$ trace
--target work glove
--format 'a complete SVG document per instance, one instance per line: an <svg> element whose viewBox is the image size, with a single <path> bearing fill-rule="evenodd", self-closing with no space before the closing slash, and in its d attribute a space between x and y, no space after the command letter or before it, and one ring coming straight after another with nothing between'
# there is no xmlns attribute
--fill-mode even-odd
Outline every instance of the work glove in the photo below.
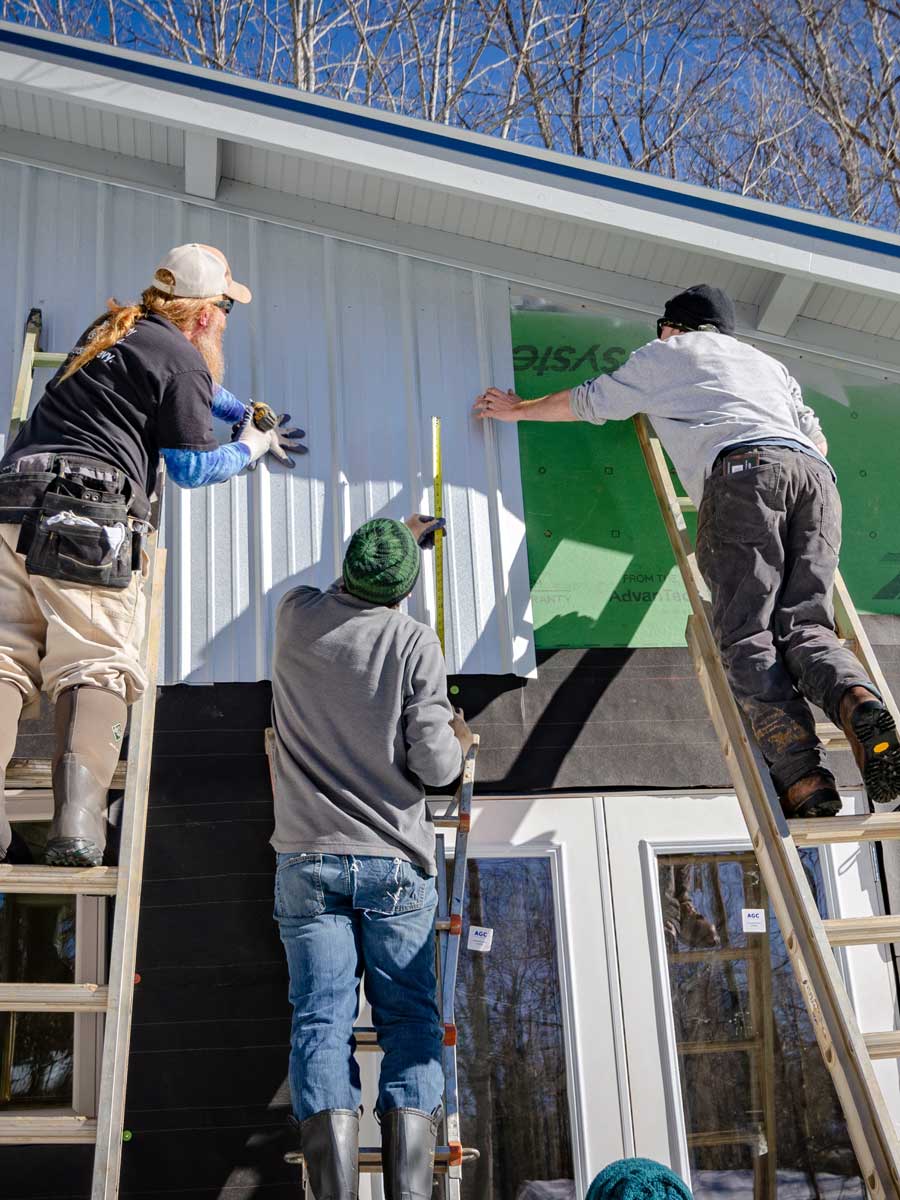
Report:
<svg viewBox="0 0 900 1200"><path fill-rule="evenodd" d="M305 454L309 449L298 440L305 436L304 430L287 427L291 419L290 414L283 414L275 426L264 433L257 427L251 416L236 428L236 440L248 446L252 457L247 470L253 470L260 459L268 452L287 467L293 469L296 464L291 454Z"/></svg>
<svg viewBox="0 0 900 1200"><path fill-rule="evenodd" d="M419 546L424 549L433 549L435 541L435 533L439 530L446 530L446 521L443 517L439 518L424 514L414 514L404 520L416 539Z"/></svg>

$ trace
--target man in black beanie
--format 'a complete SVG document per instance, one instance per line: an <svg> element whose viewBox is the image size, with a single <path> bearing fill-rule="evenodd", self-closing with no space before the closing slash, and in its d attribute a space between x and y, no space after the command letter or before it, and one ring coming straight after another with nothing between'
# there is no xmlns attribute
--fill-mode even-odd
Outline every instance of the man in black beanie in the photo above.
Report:
<svg viewBox="0 0 900 1200"><path fill-rule="evenodd" d="M479 417L497 420L586 421L597 424L648 414L690 497L698 504L697 563L711 590L713 624L735 696L747 714L787 817L834 816L842 807L832 774L824 768L824 753L807 700L821 707L846 734L872 802L888 802L900 793L900 744L893 718L858 660L836 637L832 596L841 538L841 505L819 420L803 401L800 387L780 362L736 338L734 306L723 290L703 283L671 297L657 323L657 339L634 352L621 368L573 388L528 401L493 387L477 398L474 408Z"/></svg>

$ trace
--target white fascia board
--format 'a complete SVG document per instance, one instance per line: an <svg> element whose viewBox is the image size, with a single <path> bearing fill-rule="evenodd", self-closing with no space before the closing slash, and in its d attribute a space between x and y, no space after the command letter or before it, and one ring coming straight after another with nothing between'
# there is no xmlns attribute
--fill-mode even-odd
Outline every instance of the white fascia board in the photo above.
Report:
<svg viewBox="0 0 900 1200"><path fill-rule="evenodd" d="M617 230L664 244L892 299L900 296L900 240L889 235L721 194L476 135L460 133L350 105L296 95L315 115L274 115L264 98L271 95L286 104L291 91L198 68L175 66L147 55L128 54L49 35L41 40L42 52L0 49L0 82L40 93L266 149L341 165L543 215L555 215L594 227ZM675 198L759 215L760 229L726 212L688 214ZM73 65L52 57L68 47L114 60L112 66ZM622 201L614 187L617 180L638 181L655 196ZM137 63L157 71L177 72L177 82L159 78L151 84L129 75L129 65ZM826 228L879 249L828 246L816 233ZM344 113L379 124L380 131L348 131L333 122ZM479 149L517 162L493 162L489 170L472 163ZM220 95L207 100L198 89L212 84L239 92L240 98ZM442 139L443 146L417 150L409 135ZM558 183L546 171L553 167L581 174L582 178ZM785 231L762 223L785 219L801 230ZM0 23L0 39L4 30L22 30Z"/></svg>

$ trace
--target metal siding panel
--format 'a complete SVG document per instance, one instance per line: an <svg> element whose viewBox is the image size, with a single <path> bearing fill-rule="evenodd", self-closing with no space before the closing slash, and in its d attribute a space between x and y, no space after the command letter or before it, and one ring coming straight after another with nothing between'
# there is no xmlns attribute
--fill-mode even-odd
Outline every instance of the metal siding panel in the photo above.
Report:
<svg viewBox="0 0 900 1200"><path fill-rule="evenodd" d="M448 517L448 582L451 586L449 665L450 670L527 673L534 663L517 442L513 428L487 431L470 417L470 398L490 381L512 385L508 290L505 282L172 199L11 163L0 163L0 203L15 233L0 245L0 268L10 283L0 321L0 368L11 385L15 373L25 311L34 303L44 308L47 347L67 349L110 294L126 300L138 297L165 248L190 239L221 245L235 272L258 292L253 305L235 308L227 329L228 386L238 395L265 398L307 430L311 451L292 472L268 466L213 488L187 491L168 485L162 537L169 551L163 680L168 683L254 680L269 675L275 608L284 591L300 582L326 586L336 576L350 531L373 514L400 516L430 506L432 413L442 419ZM410 610L424 618L434 609L431 562L427 561Z"/></svg>

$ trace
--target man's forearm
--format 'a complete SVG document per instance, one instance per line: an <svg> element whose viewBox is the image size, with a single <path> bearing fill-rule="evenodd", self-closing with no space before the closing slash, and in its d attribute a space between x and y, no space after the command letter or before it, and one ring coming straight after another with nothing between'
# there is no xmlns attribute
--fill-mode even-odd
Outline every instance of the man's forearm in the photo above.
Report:
<svg viewBox="0 0 900 1200"><path fill-rule="evenodd" d="M532 400L523 400L517 407L517 420L557 422L579 420L571 411L571 389L549 394Z"/></svg>

